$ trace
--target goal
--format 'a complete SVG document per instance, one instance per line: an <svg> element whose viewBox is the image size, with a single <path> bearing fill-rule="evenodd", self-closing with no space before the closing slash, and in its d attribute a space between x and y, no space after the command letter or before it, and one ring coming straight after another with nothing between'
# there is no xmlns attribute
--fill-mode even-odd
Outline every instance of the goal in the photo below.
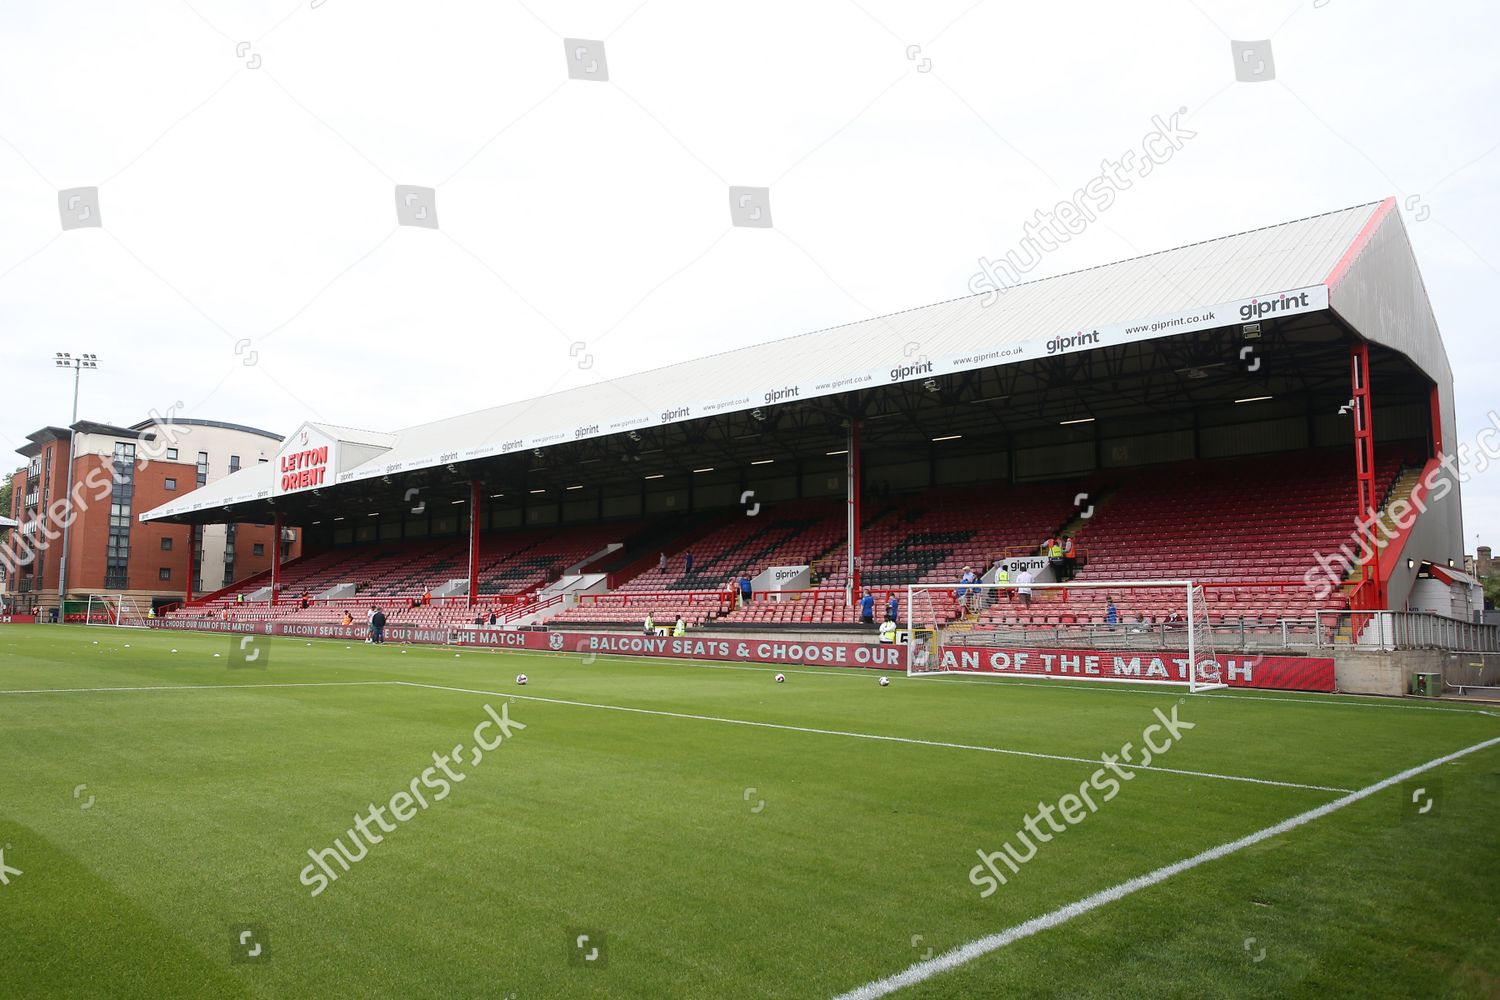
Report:
<svg viewBox="0 0 1500 1000"><path fill-rule="evenodd" d="M109 597L98 595L90 595L84 624L117 627L148 628L146 619L132 599L128 597Z"/></svg>
<svg viewBox="0 0 1500 1000"><path fill-rule="evenodd" d="M1227 688L1225 663L1218 655L1202 586L1186 580L1053 583L916 584L908 586L907 669L909 676L975 673L1065 679L1179 685L1196 692Z"/></svg>

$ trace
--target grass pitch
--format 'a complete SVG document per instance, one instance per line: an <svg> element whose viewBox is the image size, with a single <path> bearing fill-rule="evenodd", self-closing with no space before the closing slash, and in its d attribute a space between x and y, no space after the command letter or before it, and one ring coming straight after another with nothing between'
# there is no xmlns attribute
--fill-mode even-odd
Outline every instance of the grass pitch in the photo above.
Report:
<svg viewBox="0 0 1500 1000"><path fill-rule="evenodd" d="M275 639L247 669L230 669L240 638L80 627L0 626L0 995L20 997L832 997L1330 802L1423 763L1500 736L1500 712L1364 699L960 678L878 681L871 671L777 669ZM1030 936L899 989L896 997L1081 996L1500 996L1500 746L1491 746ZM970 879L977 853L1014 843L1026 817L1090 780L1102 753L1116 753L1172 708L1194 727L1115 795L1046 843L987 899ZM373 844L315 896L303 876L312 851L350 843L354 817L404 791L427 799ZM524 726L472 764L485 705ZM437 801L433 756L458 746L459 780Z"/></svg>

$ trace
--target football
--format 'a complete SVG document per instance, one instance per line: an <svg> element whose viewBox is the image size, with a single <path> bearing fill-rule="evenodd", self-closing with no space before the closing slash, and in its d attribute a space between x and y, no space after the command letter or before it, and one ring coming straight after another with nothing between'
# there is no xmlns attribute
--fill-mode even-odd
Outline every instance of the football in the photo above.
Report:
<svg viewBox="0 0 1500 1000"><path fill-rule="evenodd" d="M516 678L516 684L524 686L528 683L528 676L524 674L518 674Z"/></svg>
<svg viewBox="0 0 1500 1000"><path fill-rule="evenodd" d="M888 678L882 676L879 680L879 685L883 687L888 686L890 682Z"/></svg>
<svg viewBox="0 0 1500 1000"><path fill-rule="evenodd" d="M784 683L786 678L784 674L777 673L774 678L776 683Z"/></svg>

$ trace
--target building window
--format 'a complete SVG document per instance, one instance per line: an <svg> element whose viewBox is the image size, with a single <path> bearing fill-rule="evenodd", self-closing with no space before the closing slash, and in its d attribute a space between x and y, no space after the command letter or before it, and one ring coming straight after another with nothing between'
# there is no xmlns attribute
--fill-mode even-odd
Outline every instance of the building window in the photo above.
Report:
<svg viewBox="0 0 1500 1000"><path fill-rule="evenodd" d="M237 472L240 468L240 457L237 455L231 455L229 459L229 469L230 473Z"/></svg>
<svg viewBox="0 0 1500 1000"><path fill-rule="evenodd" d="M159 581L170 581L171 577L171 569L167 567L163 567L159 569Z"/></svg>
<svg viewBox="0 0 1500 1000"><path fill-rule="evenodd" d="M170 537L164 537L160 539L160 547L162 551L172 551L173 547L173 539Z"/></svg>
<svg viewBox="0 0 1500 1000"><path fill-rule="evenodd" d="M201 487L206 484L208 469L208 452L199 452L197 455L197 485Z"/></svg>
<svg viewBox="0 0 1500 1000"><path fill-rule="evenodd" d="M264 554L265 547L263 543L255 543L253 546L253 554L256 556L263 556Z"/></svg>
<svg viewBox="0 0 1500 1000"><path fill-rule="evenodd" d="M106 562L104 584L105 589L123 589L127 588L131 515L136 449L134 442L115 442L112 467L113 478L106 550Z"/></svg>
<svg viewBox="0 0 1500 1000"><path fill-rule="evenodd" d="M174 448L168 448L166 451L166 459L170 461L178 461L178 449Z"/></svg>
<svg viewBox="0 0 1500 1000"><path fill-rule="evenodd" d="M165 489L168 491L175 491L177 487L177 483L175 478L166 478L164 482Z"/></svg>

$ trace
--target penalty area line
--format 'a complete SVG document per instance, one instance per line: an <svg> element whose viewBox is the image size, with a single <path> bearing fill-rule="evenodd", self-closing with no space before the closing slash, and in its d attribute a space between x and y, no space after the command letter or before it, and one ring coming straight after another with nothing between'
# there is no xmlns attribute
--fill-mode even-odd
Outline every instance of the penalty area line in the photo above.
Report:
<svg viewBox="0 0 1500 1000"><path fill-rule="evenodd" d="M1406 770L1335 800L1233 841L1226 843L1093 894L1028 921L973 941L928 960L916 963L899 973L864 985L839 995L833 1000L874 1000L961 966L1016 942L1053 928L1141 890L1158 884L1201 865L1227 856L1316 820L1440 766L1500 744L1500 736L1473 745Z"/></svg>
<svg viewBox="0 0 1500 1000"><path fill-rule="evenodd" d="M606 704L511 693L463 688L419 682L393 681L399 685L459 693L511 698L527 701L697 721L704 721L800 733L982 752L1044 760L1099 765L1103 761L1091 758L887 735L796 726L792 725ZM1126 761L1131 771L1144 771L1330 793L1346 794L1350 789L1132 763Z"/></svg>

